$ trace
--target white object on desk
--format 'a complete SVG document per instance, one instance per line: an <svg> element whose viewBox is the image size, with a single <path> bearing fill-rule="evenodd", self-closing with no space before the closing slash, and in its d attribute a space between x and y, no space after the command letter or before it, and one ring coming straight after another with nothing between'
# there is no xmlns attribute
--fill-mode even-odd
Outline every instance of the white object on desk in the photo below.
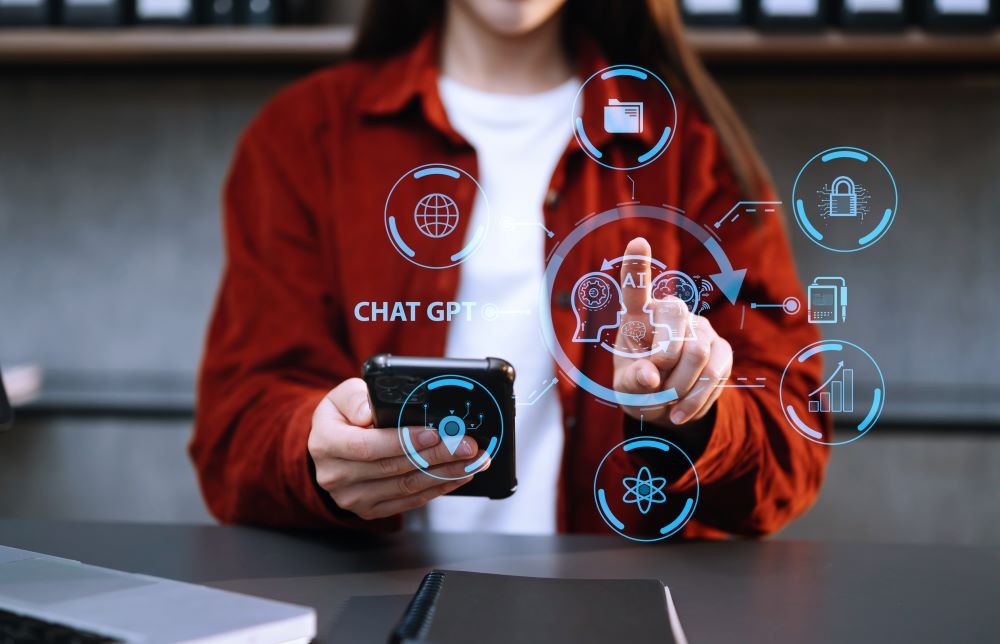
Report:
<svg viewBox="0 0 1000 644"><path fill-rule="evenodd" d="M0 374L10 403L12 407L18 407L33 401L40 396L44 379L42 367L32 364L26 364L3 369L2 374Z"/></svg>
<svg viewBox="0 0 1000 644"><path fill-rule="evenodd" d="M149 576L122 572L0 545L0 609L47 622L131 642L150 644L172 642L244 642L251 643L307 641L316 635L316 612L310 608Z"/></svg>

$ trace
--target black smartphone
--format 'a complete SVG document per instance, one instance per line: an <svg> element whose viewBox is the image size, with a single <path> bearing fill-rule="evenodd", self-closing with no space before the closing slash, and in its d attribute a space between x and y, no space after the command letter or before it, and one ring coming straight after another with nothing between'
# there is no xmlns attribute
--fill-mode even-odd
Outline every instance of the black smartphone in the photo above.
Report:
<svg viewBox="0 0 1000 644"><path fill-rule="evenodd" d="M396 356L379 353L364 364L363 377L367 385L376 427L398 431L404 450L414 465L422 469L428 465L414 448L410 438L410 428L430 427L438 431L446 448L452 451L463 436L470 436L492 460L489 470L472 475L472 480L449 494L487 497L493 499L507 498L516 491L514 370L511 364L499 358L463 359ZM481 464L477 459L466 468L471 474Z"/></svg>

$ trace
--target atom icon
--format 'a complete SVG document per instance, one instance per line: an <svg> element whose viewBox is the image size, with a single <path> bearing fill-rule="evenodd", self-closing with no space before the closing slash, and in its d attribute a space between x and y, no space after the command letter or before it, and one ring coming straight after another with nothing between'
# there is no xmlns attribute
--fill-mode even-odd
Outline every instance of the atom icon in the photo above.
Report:
<svg viewBox="0 0 1000 644"><path fill-rule="evenodd" d="M636 503L641 514L646 515L653 504L663 503L667 500L663 489L666 484L666 477L653 477L648 467L642 466L635 477L624 477L623 482L626 491L622 498L625 503Z"/></svg>

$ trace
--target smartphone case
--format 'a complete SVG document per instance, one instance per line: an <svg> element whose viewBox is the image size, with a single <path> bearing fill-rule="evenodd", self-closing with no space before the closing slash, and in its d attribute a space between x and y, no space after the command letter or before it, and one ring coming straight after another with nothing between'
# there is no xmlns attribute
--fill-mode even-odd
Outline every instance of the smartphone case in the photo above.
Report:
<svg viewBox="0 0 1000 644"><path fill-rule="evenodd" d="M432 423L436 428L443 419L462 417L470 422L463 424L466 435L475 439L481 449L489 451L491 440L499 435L496 414L499 408L502 431L490 468L484 472L473 475L472 480L449 494L465 496L480 496L496 499L508 498L516 491L514 373L513 365L499 358L463 359L408 357L380 354L369 359L364 365L363 376L368 388L376 427L397 431L402 427L417 427ZM428 381L442 381L444 376L454 376L454 382L471 381L482 386L471 390L455 387L427 388Z"/></svg>

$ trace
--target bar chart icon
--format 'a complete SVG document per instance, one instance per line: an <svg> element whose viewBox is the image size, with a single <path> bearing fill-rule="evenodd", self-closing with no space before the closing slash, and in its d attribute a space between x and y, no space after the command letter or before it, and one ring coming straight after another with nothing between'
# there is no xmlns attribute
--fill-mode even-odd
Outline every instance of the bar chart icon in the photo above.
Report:
<svg viewBox="0 0 1000 644"><path fill-rule="evenodd" d="M824 339L805 346L790 360L783 373L779 387L779 398L785 418L796 431L811 441L827 445L839 445L849 443L869 431L878 420L884 407L885 383L881 369L869 353L860 346L845 340ZM802 364L811 364L814 369L813 374L823 374L808 385L806 396L801 388L802 381L787 378L790 368ZM842 430L852 425L857 431L844 434ZM833 435L832 430L835 425L838 431Z"/></svg>
<svg viewBox="0 0 1000 644"><path fill-rule="evenodd" d="M854 411L854 369L844 368L844 362L840 361L832 375L819 387L809 394L809 400L808 407L810 412L826 412L837 413Z"/></svg>

